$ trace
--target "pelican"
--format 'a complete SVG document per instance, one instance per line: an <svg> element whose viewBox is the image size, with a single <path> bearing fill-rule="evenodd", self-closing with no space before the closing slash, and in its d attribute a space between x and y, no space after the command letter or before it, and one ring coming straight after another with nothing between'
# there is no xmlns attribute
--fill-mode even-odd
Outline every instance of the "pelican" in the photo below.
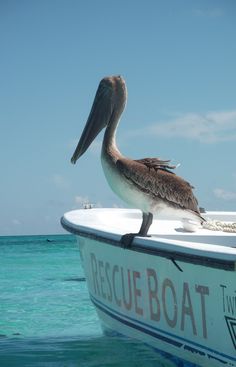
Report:
<svg viewBox="0 0 236 367"><path fill-rule="evenodd" d="M122 155L119 150L116 143L116 133L119 121L126 104L127 98L127 91L124 79L120 76L110 76L102 79L98 87L92 107L87 121L78 144L71 159L73 165L84 154L92 142L102 129L106 127L102 146L101 159L103 170L108 183L113 191L124 201L132 207L139 208L142 212L142 223L138 233L129 233L122 236L121 241L125 248L131 246L134 236L141 236L143 237L148 236L148 232L153 220L153 214L167 209L174 213L174 215L185 220L191 220L200 224L203 220L200 214L197 200L192 191L193 187L183 179L171 171L176 167L169 164L170 160L162 160L158 158L147 158L135 160L130 159Z"/></svg>

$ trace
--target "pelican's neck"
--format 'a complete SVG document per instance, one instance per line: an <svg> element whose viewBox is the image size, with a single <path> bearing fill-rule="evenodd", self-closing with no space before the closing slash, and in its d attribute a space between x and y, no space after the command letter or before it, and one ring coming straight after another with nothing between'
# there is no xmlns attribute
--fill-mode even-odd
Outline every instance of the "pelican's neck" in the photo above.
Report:
<svg viewBox="0 0 236 367"><path fill-rule="evenodd" d="M116 133L119 122L119 117L121 116L115 115L113 114L112 118L105 131L102 148L102 155L105 157L112 159L112 161L116 162L122 155L119 150L116 143Z"/></svg>

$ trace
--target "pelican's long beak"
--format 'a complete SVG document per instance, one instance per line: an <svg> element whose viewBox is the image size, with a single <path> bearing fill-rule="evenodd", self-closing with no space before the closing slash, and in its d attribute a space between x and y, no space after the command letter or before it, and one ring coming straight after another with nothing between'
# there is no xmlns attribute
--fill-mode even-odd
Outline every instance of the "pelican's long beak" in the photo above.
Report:
<svg viewBox="0 0 236 367"><path fill-rule="evenodd" d="M112 106L111 89L107 87L107 84L102 80L99 85L94 101L91 111L84 129L78 144L72 157L71 161L74 165L78 159L84 154L90 145L99 133L108 123L112 114L112 110L113 110Z"/></svg>

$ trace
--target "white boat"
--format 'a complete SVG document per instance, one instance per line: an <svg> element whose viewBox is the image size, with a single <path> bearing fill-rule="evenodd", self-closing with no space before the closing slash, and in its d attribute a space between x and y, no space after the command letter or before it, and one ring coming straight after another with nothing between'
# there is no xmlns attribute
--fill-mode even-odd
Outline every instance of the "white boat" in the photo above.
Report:
<svg viewBox="0 0 236 367"><path fill-rule="evenodd" d="M181 222L163 217L154 218L150 231L151 237L135 237L131 247L125 250L120 241L122 235L139 229L141 218L139 210L119 209L90 209L88 210L77 210L66 213L61 220L62 226L68 231L75 234L78 240L81 256L91 300L95 306L100 320L105 327L127 336L138 339L160 350L201 366L236 366L236 233L217 231L202 228L192 233L185 231ZM203 215L211 220L219 220L225 222L236 222L236 212L208 212Z"/></svg>

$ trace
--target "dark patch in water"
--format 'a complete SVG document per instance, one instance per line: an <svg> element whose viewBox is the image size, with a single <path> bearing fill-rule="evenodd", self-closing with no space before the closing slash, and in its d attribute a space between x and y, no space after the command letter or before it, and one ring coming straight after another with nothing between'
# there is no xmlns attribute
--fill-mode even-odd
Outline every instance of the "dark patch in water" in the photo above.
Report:
<svg viewBox="0 0 236 367"><path fill-rule="evenodd" d="M0 334L0 338L4 338L4 339L8 337L10 337L5 334ZM23 335L17 332L15 333L14 333L11 335L9 336L19 336Z"/></svg>
<svg viewBox="0 0 236 367"><path fill-rule="evenodd" d="M71 282L69 281L74 282L72 281L78 282L82 282L86 281L86 278L84 277L68 277L60 280L62 281L66 281ZM55 281L59 279L51 277L49 278L44 279L47 281Z"/></svg>
<svg viewBox="0 0 236 367"><path fill-rule="evenodd" d="M81 282L86 281L86 278L84 277L67 277L69 278L64 278L64 281L74 281Z"/></svg>

